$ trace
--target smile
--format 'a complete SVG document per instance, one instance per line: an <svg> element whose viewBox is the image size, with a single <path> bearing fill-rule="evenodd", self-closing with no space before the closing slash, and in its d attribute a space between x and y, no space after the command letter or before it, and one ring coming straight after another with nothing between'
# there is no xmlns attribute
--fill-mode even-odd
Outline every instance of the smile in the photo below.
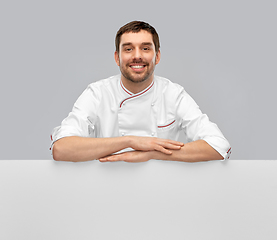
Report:
<svg viewBox="0 0 277 240"><path fill-rule="evenodd" d="M133 65L129 67L136 69L140 69L145 67L145 65Z"/></svg>

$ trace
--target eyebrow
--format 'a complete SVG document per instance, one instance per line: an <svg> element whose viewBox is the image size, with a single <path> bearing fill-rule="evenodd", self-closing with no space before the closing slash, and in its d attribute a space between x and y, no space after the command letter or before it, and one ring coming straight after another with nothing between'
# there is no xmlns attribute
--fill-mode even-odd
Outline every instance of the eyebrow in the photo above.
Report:
<svg viewBox="0 0 277 240"><path fill-rule="evenodd" d="M151 46L154 44L150 42L144 42L142 43L140 44L142 45ZM123 47L132 45L132 43L130 42L126 42L128 43L123 43L121 46Z"/></svg>

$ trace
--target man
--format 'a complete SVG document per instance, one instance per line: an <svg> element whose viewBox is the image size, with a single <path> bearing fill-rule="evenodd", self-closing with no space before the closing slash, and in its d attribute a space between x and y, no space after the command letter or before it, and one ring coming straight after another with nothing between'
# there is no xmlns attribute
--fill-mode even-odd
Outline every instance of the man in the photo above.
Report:
<svg viewBox="0 0 277 240"><path fill-rule="evenodd" d="M214 123L210 122L207 116L201 112L194 100L186 93L182 87L166 79L154 75L154 70L160 59L160 47L158 34L154 28L145 22L135 21L127 24L119 29L116 36L116 50L114 56L116 62L122 74L90 84L78 99L68 117L64 119L61 125L53 130L52 139L53 159L64 161L84 161L97 159L102 162L113 161L143 162L152 159L192 162L211 160L220 160L229 158L231 148L228 142ZM184 132L188 141L183 143L177 141L180 132Z"/></svg>

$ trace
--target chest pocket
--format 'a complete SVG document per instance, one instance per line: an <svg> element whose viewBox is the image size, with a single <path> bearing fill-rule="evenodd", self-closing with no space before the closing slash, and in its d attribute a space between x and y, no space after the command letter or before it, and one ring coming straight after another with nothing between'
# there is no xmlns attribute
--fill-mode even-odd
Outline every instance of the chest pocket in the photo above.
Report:
<svg viewBox="0 0 277 240"><path fill-rule="evenodd" d="M177 140L179 136L178 128L177 124L176 119L171 119L167 121L161 124L161 123L157 125L157 136L160 138L168 139Z"/></svg>

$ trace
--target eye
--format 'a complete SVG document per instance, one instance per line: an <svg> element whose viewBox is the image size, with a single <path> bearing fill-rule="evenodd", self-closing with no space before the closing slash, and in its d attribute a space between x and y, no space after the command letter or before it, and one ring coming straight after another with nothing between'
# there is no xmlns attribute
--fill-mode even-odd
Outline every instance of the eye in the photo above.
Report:
<svg viewBox="0 0 277 240"><path fill-rule="evenodd" d="M132 48L125 48L124 50L127 52L131 52L132 50Z"/></svg>
<svg viewBox="0 0 277 240"><path fill-rule="evenodd" d="M142 50L147 51L151 50L150 49L149 47L143 47Z"/></svg>

